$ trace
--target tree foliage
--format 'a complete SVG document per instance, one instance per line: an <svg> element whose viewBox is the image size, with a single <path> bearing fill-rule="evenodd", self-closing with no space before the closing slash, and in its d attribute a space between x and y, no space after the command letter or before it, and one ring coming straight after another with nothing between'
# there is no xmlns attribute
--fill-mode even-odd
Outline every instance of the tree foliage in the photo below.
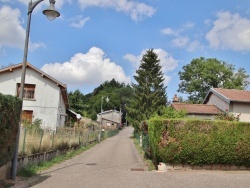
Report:
<svg viewBox="0 0 250 188"><path fill-rule="evenodd" d="M93 119L91 120L96 120L97 116L97 114L101 112L101 105L102 97L104 97L103 99L103 103L102 107L103 111L115 109L115 110L119 111L121 110L123 114L123 120L126 115L125 107L125 105L132 94L132 90L130 86L119 82L114 79L110 80L112 81L106 81L102 84L96 88L95 88L93 92L85 95L80 92L80 90L77 90L69 93L70 108L76 112L84 116ZM104 99L107 97L109 98L109 102L108 102Z"/></svg>
<svg viewBox="0 0 250 188"><path fill-rule="evenodd" d="M165 106L167 101L166 92L166 88L163 83L164 79L161 69L162 68L159 63L158 55L152 50L154 49L149 49L143 56L138 70L136 70L136 74L134 78L137 83L132 83L133 95L127 107L128 113L128 121L135 127L135 131L139 131L139 126L141 121L148 119L152 115L159 112L162 106Z"/></svg>
<svg viewBox="0 0 250 188"><path fill-rule="evenodd" d="M201 58L193 59L190 64L183 67L183 71L180 71L179 74L181 82L179 85L178 91L189 95L188 98L191 101L195 103L200 103L204 98L206 94L210 88L216 88L237 89L242 89L240 90L246 89L250 82L246 79L250 76L246 72L244 68L240 68L236 71L234 65L228 64L222 61L220 61L214 58L210 58L206 59L202 57Z"/></svg>

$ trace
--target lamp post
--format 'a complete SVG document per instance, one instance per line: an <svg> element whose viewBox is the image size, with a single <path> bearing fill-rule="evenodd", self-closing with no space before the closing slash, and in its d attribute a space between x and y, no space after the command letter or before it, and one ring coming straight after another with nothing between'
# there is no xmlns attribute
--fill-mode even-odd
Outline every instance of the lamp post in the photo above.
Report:
<svg viewBox="0 0 250 188"><path fill-rule="evenodd" d="M101 134L102 120L102 115L103 109L102 111L103 99L104 98L102 95L101 100L101 110L100 123L100 131L98 136L99 138L98 139L100 143L101 138ZM106 100L106 102L109 102L109 99L107 95Z"/></svg>
<svg viewBox="0 0 250 188"><path fill-rule="evenodd" d="M32 0L29 2L28 9L28 17L26 31L26 35L24 49L23 59L22 66L22 70L21 81L19 97L22 101L21 106L21 110L22 112L23 102L23 97L25 81L26 68L27 62L28 47L29 39L30 28L31 18L32 13L35 7L44 0L38 0L34 2L33 3ZM18 150L20 133L21 121L21 115L20 118L18 127L18 131L16 139L16 145L12 162L11 178L14 180L16 179L17 166L18 160ZM47 18L51 21L60 16L60 13L54 8L55 0L49 0L50 4L50 5L47 9L43 10L43 14L47 16Z"/></svg>

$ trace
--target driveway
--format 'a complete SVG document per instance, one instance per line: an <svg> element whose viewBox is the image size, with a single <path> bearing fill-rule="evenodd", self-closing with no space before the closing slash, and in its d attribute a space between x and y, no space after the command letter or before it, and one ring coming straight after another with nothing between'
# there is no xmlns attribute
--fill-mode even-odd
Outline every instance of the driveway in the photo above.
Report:
<svg viewBox="0 0 250 188"><path fill-rule="evenodd" d="M175 171L169 171L162 173L158 172L140 171L131 171L131 169L146 169L146 168L135 147L133 141L130 137L133 131L132 127L127 127L117 135L104 141L85 152L73 158L53 167L39 175L33 187L38 188L118 188L177 188L198 188L202 187L217 188L221 187L230 188L243 188L250 187L250 172L246 171Z"/></svg>

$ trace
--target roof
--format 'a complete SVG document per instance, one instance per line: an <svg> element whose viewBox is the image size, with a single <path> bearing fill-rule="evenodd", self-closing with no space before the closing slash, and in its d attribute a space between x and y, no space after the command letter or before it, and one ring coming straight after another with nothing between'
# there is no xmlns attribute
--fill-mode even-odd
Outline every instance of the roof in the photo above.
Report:
<svg viewBox="0 0 250 188"><path fill-rule="evenodd" d="M70 109L68 109L66 110L67 114L68 114L75 119L80 120L81 119L81 115L79 114L78 114L72 110Z"/></svg>
<svg viewBox="0 0 250 188"><path fill-rule="evenodd" d="M220 114L222 111L214 105L200 104L196 104L180 103L172 103L171 105L175 110L179 111L184 110L189 114L209 114L213 115Z"/></svg>
<svg viewBox="0 0 250 188"><path fill-rule="evenodd" d="M231 102L229 101L239 102L250 103L250 91L246 90L227 89L219 88L211 88L205 98L203 103L205 103L207 102L209 98L212 93L216 95L225 101L229 103Z"/></svg>
<svg viewBox="0 0 250 188"><path fill-rule="evenodd" d="M47 78L51 80L53 82L59 87L60 87L63 99L65 103L67 109L68 107L69 109L69 102L67 92L67 85L62 83L39 69L27 62L26 65L27 68L30 68L34 70L40 74L41 76L42 77ZM7 68L0 69L0 74L6 72L11 72L16 69L21 69L23 64L24 63L19 63L21 64L18 64L6 67Z"/></svg>

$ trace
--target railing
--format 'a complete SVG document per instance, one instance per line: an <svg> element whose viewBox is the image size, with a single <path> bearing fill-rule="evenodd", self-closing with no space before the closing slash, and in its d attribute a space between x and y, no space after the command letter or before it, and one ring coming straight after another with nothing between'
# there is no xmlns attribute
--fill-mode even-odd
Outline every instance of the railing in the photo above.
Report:
<svg viewBox="0 0 250 188"><path fill-rule="evenodd" d="M31 130L23 128L20 133L19 148L19 156L26 156L37 153L45 152L53 150L63 150L83 145L87 145L93 142L98 141L98 136L99 132L97 131L86 132L82 131L70 131L61 129L57 131L45 130ZM115 135L118 134L119 130L114 130L112 131L103 131L101 134L101 140L103 140L107 138Z"/></svg>

